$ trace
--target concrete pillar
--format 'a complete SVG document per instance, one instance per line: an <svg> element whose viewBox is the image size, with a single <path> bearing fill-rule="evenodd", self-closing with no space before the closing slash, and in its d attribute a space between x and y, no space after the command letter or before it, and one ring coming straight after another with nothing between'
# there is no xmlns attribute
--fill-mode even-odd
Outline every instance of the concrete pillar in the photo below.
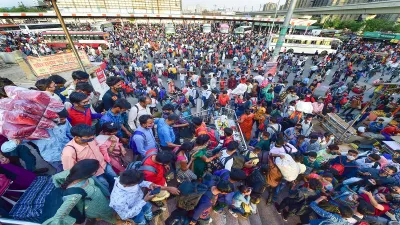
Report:
<svg viewBox="0 0 400 225"><path fill-rule="evenodd" d="M26 75L28 80L36 80L36 77L30 66L25 59L26 56L20 51L16 51L12 52L14 53L15 60L24 72Z"/></svg>

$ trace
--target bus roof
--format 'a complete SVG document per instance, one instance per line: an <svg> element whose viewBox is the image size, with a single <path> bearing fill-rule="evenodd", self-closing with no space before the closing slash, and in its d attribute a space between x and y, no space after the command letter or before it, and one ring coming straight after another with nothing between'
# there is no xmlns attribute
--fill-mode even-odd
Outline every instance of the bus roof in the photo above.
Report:
<svg viewBox="0 0 400 225"><path fill-rule="evenodd" d="M0 24L0 27L17 27L20 25L14 24Z"/></svg>
<svg viewBox="0 0 400 225"><path fill-rule="evenodd" d="M33 25L44 25L57 24L61 24L59 23L38 23L34 24L18 24L21 25L28 25L26 26Z"/></svg>
<svg viewBox="0 0 400 225"><path fill-rule="evenodd" d="M106 32L100 32L84 31L70 31L68 32L72 35L100 35L109 34ZM53 34L56 35L62 35L66 34L62 31L44 31L46 32L42 32L42 35L48 34L49 35Z"/></svg>
<svg viewBox="0 0 400 225"><path fill-rule="evenodd" d="M241 26L239 27L246 28L251 28L251 26Z"/></svg>
<svg viewBox="0 0 400 225"><path fill-rule="evenodd" d="M229 28L229 25L227 24L221 24L220 27L223 28Z"/></svg>
<svg viewBox="0 0 400 225"><path fill-rule="evenodd" d="M314 36L306 35L286 35L285 38L288 39L306 40L312 40L310 41L317 40L315 41L320 40L336 40L340 41L341 40L337 38L323 37ZM272 36L277 37L280 35L275 34Z"/></svg>

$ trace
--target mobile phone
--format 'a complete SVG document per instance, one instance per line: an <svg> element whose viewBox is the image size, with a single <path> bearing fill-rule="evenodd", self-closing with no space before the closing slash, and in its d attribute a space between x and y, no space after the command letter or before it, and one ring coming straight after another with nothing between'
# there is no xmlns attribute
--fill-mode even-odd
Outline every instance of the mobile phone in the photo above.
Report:
<svg viewBox="0 0 400 225"><path fill-rule="evenodd" d="M156 188L155 188L152 190L150 192L151 195L155 195L160 193L161 189L160 187Z"/></svg>

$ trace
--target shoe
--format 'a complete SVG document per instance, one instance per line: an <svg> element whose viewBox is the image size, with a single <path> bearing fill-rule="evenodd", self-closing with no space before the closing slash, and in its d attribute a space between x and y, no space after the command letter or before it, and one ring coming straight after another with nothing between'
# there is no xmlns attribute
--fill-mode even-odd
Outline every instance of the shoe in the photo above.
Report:
<svg viewBox="0 0 400 225"><path fill-rule="evenodd" d="M285 222L286 222L289 216L289 212L285 210L282 212L282 217Z"/></svg>
<svg viewBox="0 0 400 225"><path fill-rule="evenodd" d="M47 168L40 168L33 171L33 173L37 174L35 175L42 174L48 172L49 169Z"/></svg>
<svg viewBox="0 0 400 225"><path fill-rule="evenodd" d="M237 218L239 216L237 214L230 209L228 211L231 213L233 217Z"/></svg>
<svg viewBox="0 0 400 225"><path fill-rule="evenodd" d="M283 211L279 209L279 204L276 202L274 202L274 206L278 214L281 214L282 212Z"/></svg>

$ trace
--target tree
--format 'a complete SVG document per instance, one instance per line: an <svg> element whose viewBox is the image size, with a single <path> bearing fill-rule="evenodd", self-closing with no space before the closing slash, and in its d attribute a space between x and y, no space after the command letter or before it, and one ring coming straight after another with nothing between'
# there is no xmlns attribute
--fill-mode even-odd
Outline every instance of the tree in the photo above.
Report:
<svg viewBox="0 0 400 225"><path fill-rule="evenodd" d="M375 31L380 31L384 32L389 31L394 31L395 27L395 23L393 22L382 19L370 19L365 22L366 27L365 25L364 31L374 32Z"/></svg>
<svg viewBox="0 0 400 225"><path fill-rule="evenodd" d="M45 9L41 9L34 7L29 7L25 6L22 2L19 2L17 7L6 7L0 8L0 12L32 12L43 12L47 11Z"/></svg>
<svg viewBox="0 0 400 225"><path fill-rule="evenodd" d="M346 21L342 21L341 26L344 28L336 28L339 29L343 29L345 28L351 30L353 32L357 32L364 26L364 22L362 22L351 20L344 20Z"/></svg>

